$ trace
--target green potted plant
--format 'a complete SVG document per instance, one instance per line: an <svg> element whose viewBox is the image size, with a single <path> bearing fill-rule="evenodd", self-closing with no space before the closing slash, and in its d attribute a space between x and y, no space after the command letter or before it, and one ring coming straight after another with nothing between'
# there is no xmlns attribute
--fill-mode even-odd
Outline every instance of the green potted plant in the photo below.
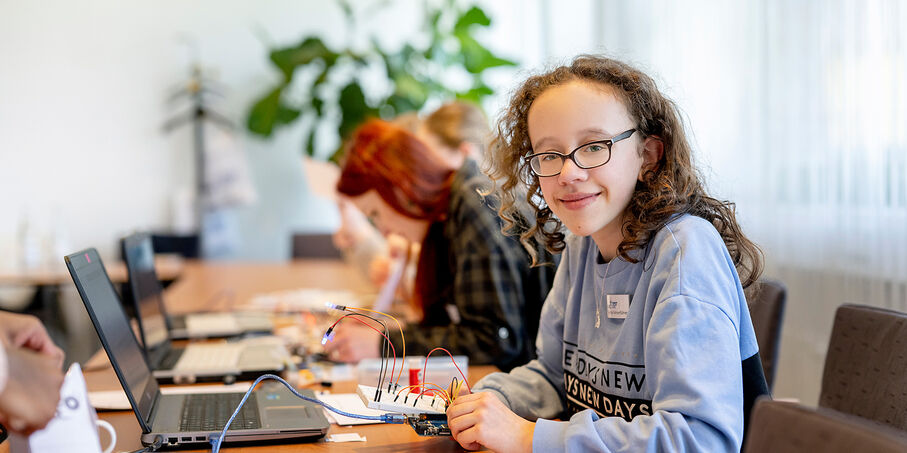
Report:
<svg viewBox="0 0 907 453"><path fill-rule="evenodd" d="M382 48L372 35L369 39L370 45L364 50L357 50L349 46L331 49L319 36L306 36L296 45L275 48L270 51L270 61L282 74L282 79L255 101L248 114L247 129L258 136L269 137L278 129L308 117L312 124L303 141L302 148L307 155L316 157L316 132L322 124L335 125L342 142L356 126L369 117L391 118L402 113L419 110L430 99L459 99L479 103L494 92L483 80L483 73L490 68L516 65L513 61L495 55L475 38L476 32L492 24L489 16L478 6L461 6L454 0L425 3L425 25L419 32L426 34L408 42L426 41L424 48L405 43L400 49L390 51ZM383 93L365 93L360 76L376 67L386 77L391 89ZM347 29L351 34L358 30L353 4L360 5L364 2L337 1L343 11ZM450 72L459 72L461 83L454 86L446 81ZM307 77L296 77L300 72L306 72ZM330 160L337 160L336 150ZM386 1L376 5L383 8Z"/></svg>

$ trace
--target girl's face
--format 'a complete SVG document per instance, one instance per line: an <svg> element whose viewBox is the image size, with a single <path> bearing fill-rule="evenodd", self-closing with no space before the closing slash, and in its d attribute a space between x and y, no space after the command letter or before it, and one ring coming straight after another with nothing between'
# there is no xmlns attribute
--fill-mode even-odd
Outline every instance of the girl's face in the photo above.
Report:
<svg viewBox="0 0 907 453"><path fill-rule="evenodd" d="M579 168L572 160L566 158L559 175L538 178L544 199L555 215L575 234L582 236L591 235L606 258L612 258L622 238L621 228L622 215L630 200L638 179L657 156L646 150L641 153L640 133L636 132L630 138L612 144L610 159L605 165L590 169ZM631 119L622 101L617 98L609 87L582 81L572 81L567 83L549 88L536 98L528 112L528 126L533 152L557 152L566 155L576 148L593 141L608 139L637 126Z"/></svg>
<svg viewBox="0 0 907 453"><path fill-rule="evenodd" d="M377 191L373 189L364 194L351 199L358 209L365 214L371 224L380 231L383 236L387 237L392 234L396 234L416 243L421 243L427 233L429 222L405 216L397 211L380 196Z"/></svg>

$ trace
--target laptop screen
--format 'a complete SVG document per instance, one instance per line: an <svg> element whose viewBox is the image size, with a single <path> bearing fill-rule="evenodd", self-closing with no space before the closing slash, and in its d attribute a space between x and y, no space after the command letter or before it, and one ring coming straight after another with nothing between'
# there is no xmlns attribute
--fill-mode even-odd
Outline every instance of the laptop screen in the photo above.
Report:
<svg viewBox="0 0 907 453"><path fill-rule="evenodd" d="M123 310L119 299L96 250L92 248L65 257L67 266L110 360L124 389L146 432L150 430L149 423L154 400L158 393L158 386L144 357Z"/></svg>
<svg viewBox="0 0 907 453"><path fill-rule="evenodd" d="M151 238L145 234L135 234L124 239L123 247L124 257L127 265L132 292L136 302L136 306L143 343L148 351L152 351L168 340L167 319L162 296L162 288L155 271L153 250Z"/></svg>

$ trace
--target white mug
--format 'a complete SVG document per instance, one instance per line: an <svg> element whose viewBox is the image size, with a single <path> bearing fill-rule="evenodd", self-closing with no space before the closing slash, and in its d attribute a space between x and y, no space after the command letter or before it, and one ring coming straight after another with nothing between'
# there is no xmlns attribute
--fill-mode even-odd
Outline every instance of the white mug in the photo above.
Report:
<svg viewBox="0 0 907 453"><path fill-rule="evenodd" d="M115 428L108 422L100 419L96 419L95 422L98 427L102 428L108 432L110 438L110 442L108 447L102 449L102 453L112 453L116 445L117 441L117 437Z"/></svg>
<svg viewBox="0 0 907 453"><path fill-rule="evenodd" d="M111 440L109 447L103 449L103 453L111 453L116 446L116 433L114 428L109 422L97 419L96 412L88 401L84 378L78 363L74 363L66 374L61 390L60 399L55 416L44 429L37 431L26 437L13 434L10 438L10 453L45 453L65 451L69 453L101 453L98 427L105 429L110 434Z"/></svg>

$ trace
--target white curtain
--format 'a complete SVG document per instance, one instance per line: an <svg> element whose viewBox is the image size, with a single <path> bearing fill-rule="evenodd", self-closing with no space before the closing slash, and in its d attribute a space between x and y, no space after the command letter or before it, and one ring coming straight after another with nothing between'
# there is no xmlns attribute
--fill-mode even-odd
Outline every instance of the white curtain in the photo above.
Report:
<svg viewBox="0 0 907 453"><path fill-rule="evenodd" d="M542 22L551 41L543 58L556 63L583 52L602 52L632 62L655 76L664 90L682 107L712 194L736 202L746 232L764 248L767 261L766 276L780 279L789 289L775 396L795 397L813 405L818 399L824 358L835 309L842 303L859 303L907 311L907 4L894 0L838 0L721 2L717 0L655 1L608 0ZM574 39L577 28L596 31L592 39Z"/></svg>
<svg viewBox="0 0 907 453"><path fill-rule="evenodd" d="M896 1L826 1L792 2L775 1L767 3L765 52L768 71L765 86L767 148L761 168L766 179L762 184L747 183L746 205L752 230L765 247L771 271L790 286L787 326L784 331L782 359L778 369L786 383L782 388L811 401L818 396L823 361L835 308L842 303L859 303L907 311L907 131L907 4ZM759 177L741 172L744 182Z"/></svg>

